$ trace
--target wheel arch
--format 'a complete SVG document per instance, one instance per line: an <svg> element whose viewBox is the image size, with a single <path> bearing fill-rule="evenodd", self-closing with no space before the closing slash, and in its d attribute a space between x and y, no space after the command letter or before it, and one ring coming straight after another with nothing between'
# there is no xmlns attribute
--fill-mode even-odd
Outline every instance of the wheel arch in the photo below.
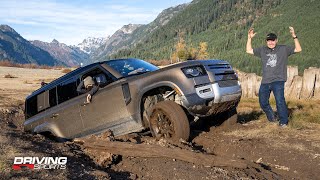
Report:
<svg viewBox="0 0 320 180"><path fill-rule="evenodd" d="M57 128L56 124L51 123L47 122L44 123L39 125L34 128L33 131L35 133L50 133L54 136L62 138L66 138L65 137L58 127Z"/></svg>
<svg viewBox="0 0 320 180"><path fill-rule="evenodd" d="M183 92L175 83L167 81L165 82L161 82L144 87L142 91L141 90L138 99L139 99L138 104L136 107L138 107L139 117L140 117L144 127L148 127L148 125L146 121L143 117L144 107L144 102L146 97L154 95L161 94L162 89L171 91L175 90L175 92L181 95L183 95Z"/></svg>

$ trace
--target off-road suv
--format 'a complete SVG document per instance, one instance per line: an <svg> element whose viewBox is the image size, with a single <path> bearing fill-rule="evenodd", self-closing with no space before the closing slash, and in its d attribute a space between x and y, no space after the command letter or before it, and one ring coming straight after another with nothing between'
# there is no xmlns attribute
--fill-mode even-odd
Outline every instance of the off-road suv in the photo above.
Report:
<svg viewBox="0 0 320 180"><path fill-rule="evenodd" d="M202 60L188 61L160 68L139 59L119 59L95 63L75 70L59 78L35 91L25 99L25 130L37 133L49 132L58 137L69 139L103 132L107 130L113 131L114 135L121 135L149 128L155 137L163 137L177 140L181 138L185 140L189 138L190 129L189 124L192 119L187 117L193 116L195 120L200 117L209 116L224 112L234 112L241 96L241 87L236 74L228 62L221 60ZM92 97L91 103L86 103L87 93L81 94L77 92L77 85L88 76L92 77L100 88Z"/></svg>

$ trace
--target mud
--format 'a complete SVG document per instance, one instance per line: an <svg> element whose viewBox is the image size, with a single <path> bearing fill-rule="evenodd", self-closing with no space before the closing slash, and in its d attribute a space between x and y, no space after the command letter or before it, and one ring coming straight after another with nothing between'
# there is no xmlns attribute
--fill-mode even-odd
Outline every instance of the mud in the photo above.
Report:
<svg viewBox="0 0 320 180"><path fill-rule="evenodd" d="M214 123L215 119L201 119L191 126L191 138L189 142L174 143L163 139L157 141L147 132L131 134L119 137L113 137L112 133L75 140L74 142L56 142L53 137L45 135L34 135L23 132L23 103L7 107L1 107L0 114L1 121L0 144L0 158L1 178L8 179L74 179L78 178L85 179L223 179L316 179L320 177L320 140L319 127L315 125L310 128L298 130L289 128L283 130L276 125L255 119L263 114L251 111L239 112L239 118L243 123L234 125L228 128L220 128ZM24 169L17 171L12 169L13 159L17 156L49 156L53 157L64 156L68 158L67 169L63 170L34 170Z"/></svg>

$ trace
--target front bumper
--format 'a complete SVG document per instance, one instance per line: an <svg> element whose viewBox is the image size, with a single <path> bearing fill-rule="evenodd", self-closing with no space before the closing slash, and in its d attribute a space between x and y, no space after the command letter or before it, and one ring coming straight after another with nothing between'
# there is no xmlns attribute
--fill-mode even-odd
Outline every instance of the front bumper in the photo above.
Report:
<svg viewBox="0 0 320 180"><path fill-rule="evenodd" d="M183 106L188 110L190 114L201 117L208 116L224 112L228 110L237 106L240 100L242 92L240 84L235 86L227 87L219 87L218 83L210 84L195 88L196 92L192 94L187 95L183 97Z"/></svg>

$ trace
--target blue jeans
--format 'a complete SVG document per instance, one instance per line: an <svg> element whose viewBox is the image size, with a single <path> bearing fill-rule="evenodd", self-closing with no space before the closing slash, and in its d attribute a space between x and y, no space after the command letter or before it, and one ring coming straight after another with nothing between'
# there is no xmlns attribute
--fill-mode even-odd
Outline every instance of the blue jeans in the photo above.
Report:
<svg viewBox="0 0 320 180"><path fill-rule="evenodd" d="M275 115L269 103L269 100L271 91L272 91L275 97L276 101L276 106L278 114L280 120L280 124L288 124L288 111L284 95L284 86L285 82L283 81L278 81L274 82L265 84L261 84L259 91L259 102L262 109L266 114L268 119L268 120L272 122L276 120Z"/></svg>

